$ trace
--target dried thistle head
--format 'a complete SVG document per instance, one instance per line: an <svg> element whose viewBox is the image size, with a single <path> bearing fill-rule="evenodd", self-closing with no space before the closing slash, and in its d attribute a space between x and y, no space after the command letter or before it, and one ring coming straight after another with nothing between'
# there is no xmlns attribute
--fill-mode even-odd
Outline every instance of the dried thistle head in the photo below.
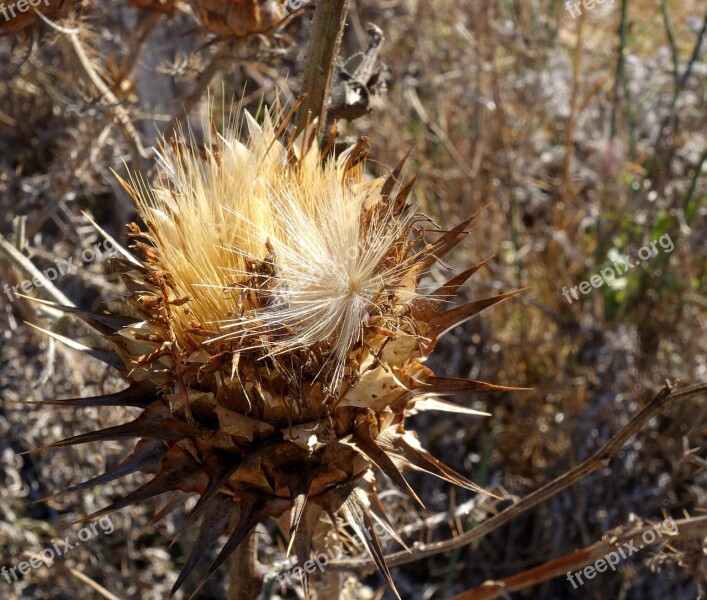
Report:
<svg viewBox="0 0 707 600"><path fill-rule="evenodd" d="M405 416L426 410L479 414L443 399L445 395L506 389L476 381L437 378L422 364L444 332L512 293L445 310L443 304L483 263L471 267L431 294L421 295L420 280L430 267L462 240L473 217L430 241L422 232L428 221L406 202L411 185L399 185L400 166L386 178L367 179L363 166L367 145L362 141L336 157L319 153L312 127L293 140L275 127L276 115L266 112L262 125L246 113L247 143L239 142L238 127L229 125L221 134L208 127L206 143L198 147L181 132L159 155L160 179L153 188L137 179L123 183L136 202L147 231L130 224L133 255L124 250L118 266L128 294L110 306L110 315L71 310L104 335L114 352L96 354L124 375L130 387L114 395L55 401L63 406L137 406L144 412L130 423L77 436L54 444L60 446L117 438L138 438L134 451L117 469L71 489L77 490L140 470L154 474L153 480L93 516L98 516L167 491L179 490L201 496L185 527L201 516L202 524L194 547L174 588L179 588L202 554L225 532L230 537L205 576L204 582L263 518L289 515L290 542L301 564L309 559L313 531L325 514L335 525L339 517L360 534L375 521L392 532L376 494L374 472L380 470L419 502L401 472L417 469L477 492L478 486L432 457L404 427ZM392 587L393 583L377 538L359 535Z"/></svg>
<svg viewBox="0 0 707 600"><path fill-rule="evenodd" d="M362 340L364 330L370 321L397 326L396 306L402 306L415 295L415 284L408 276L413 245L408 239L412 223L411 214L396 214L390 205L379 204L381 181L364 182L360 167L353 165L358 147L322 164L317 148L309 140L306 154L297 141L288 148L274 138L274 128L268 116L262 129L246 112L251 139L249 148L240 143L232 132L208 141L207 156L187 152L178 141L161 156L163 172L170 174L157 194L143 190L134 196L151 229L160 268L172 275L174 295L195 300L172 309L174 335L185 348L195 351L205 344L215 353L239 346L279 362L286 356L284 370L295 355L310 363L314 350L322 372L315 377L336 391L352 347ZM192 332L195 322L215 333L205 342L203 334Z"/></svg>
<svg viewBox="0 0 707 600"><path fill-rule="evenodd" d="M129 0L129 3L137 8L148 9L160 13L168 13L175 9L178 0Z"/></svg>
<svg viewBox="0 0 707 600"><path fill-rule="evenodd" d="M287 0L192 0L191 4L197 18L205 28L219 35L241 37L256 33L267 33L282 23L288 17Z"/></svg>

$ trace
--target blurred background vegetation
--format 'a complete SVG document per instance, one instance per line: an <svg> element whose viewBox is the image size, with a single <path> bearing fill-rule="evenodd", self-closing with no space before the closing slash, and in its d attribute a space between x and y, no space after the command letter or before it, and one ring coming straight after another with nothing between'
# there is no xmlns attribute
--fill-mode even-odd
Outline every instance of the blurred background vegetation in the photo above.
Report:
<svg viewBox="0 0 707 600"><path fill-rule="evenodd" d="M417 177L412 196L443 229L486 206L476 228L449 261L456 272L478 260L496 255L462 292L469 300L520 287L528 290L449 333L430 362L437 373L532 389L471 399L470 406L491 412L491 418L414 416L427 447L450 466L505 497L521 497L572 468L597 450L670 380L690 385L707 380L705 221L707 210L705 101L707 77L704 4L694 0L609 0L574 19L559 0L352 0L341 52L344 59L368 48L367 22L383 31L378 77L388 83L370 90L369 114L339 124L340 139L370 138L373 174L396 164L410 151L405 178ZM125 175L128 166L152 177L151 146L186 115L203 115L210 97L227 112L233 98L257 113L260 99L294 101L301 92L301 72L310 29L311 7L282 19L284 2L262 0L260 18L248 22L245 2L53 1L46 13L59 30L30 13L0 23L0 234L41 270L69 257L81 265L81 252L99 239L81 211L88 211L105 230L119 239L136 213L111 171ZM707 502L707 406L702 398L670 406L631 439L606 467L471 546L397 568L393 574L403 599L450 598L489 579L502 579L596 542L608 531L634 522L703 515ZM19 456L19 452L80 432L121 422L120 414L21 406L17 402L73 396L86 389L117 390L120 382L101 367L25 326L25 320L79 340L83 331L69 321L49 317L32 304L2 293L0 376L0 547L2 564L13 565L77 529L69 524L125 492L125 482L41 504L30 503L116 464L127 450L121 443ZM161 503L155 500L113 515L116 531L74 550L61 566L39 569L11 585L0 579L0 598L106 598L96 582L121 599L165 598L188 552L189 535L169 546L185 515L182 505L160 522L152 520ZM514 598L581 598L690 599L707 595L704 537L689 543L645 551L576 590L562 577L508 596ZM468 529L501 506L423 477L411 476L428 511L419 511L391 490L386 496L410 542L444 539ZM95 261L54 283L76 305L92 309L120 293L120 283L104 261ZM561 290L580 284L623 255L632 255L667 233L673 243L621 277L568 303ZM390 597L376 574L352 575L352 598ZM263 530L260 559L266 566L282 553L282 535ZM1 284L15 285L28 276L8 254L0 255ZM223 598L226 576L219 574L198 598ZM176 597L188 597L193 581Z"/></svg>

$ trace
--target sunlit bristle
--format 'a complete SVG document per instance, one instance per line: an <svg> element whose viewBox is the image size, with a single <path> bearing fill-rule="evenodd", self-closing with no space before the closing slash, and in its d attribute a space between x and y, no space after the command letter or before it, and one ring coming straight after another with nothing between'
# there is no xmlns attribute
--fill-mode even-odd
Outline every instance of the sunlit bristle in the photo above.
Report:
<svg viewBox="0 0 707 600"><path fill-rule="evenodd" d="M342 186L342 168L332 161L322 169L302 173L296 178L283 178L278 187L268 190L268 199L273 218L267 229L257 232L257 237L268 237L274 271L269 287L258 281L258 288L265 288L263 306L240 318L222 324L234 337L266 330L268 334L260 337L263 347L278 354L327 342L334 361L333 371L335 379L339 377L348 351L361 336L370 316L383 313L382 298L399 286L401 270L384 265L408 234L409 222L384 213L374 226L364 226L362 219L365 198L350 186ZM246 254L237 246L233 252Z"/></svg>
<svg viewBox="0 0 707 600"><path fill-rule="evenodd" d="M144 185L135 185L140 213L154 234L154 241L162 266L170 275L175 296L190 298L188 309L176 311L174 327L178 338L187 345L194 341L185 332L193 321L208 323L222 318L233 311L232 303L226 294L211 286L225 287L234 283L232 272L245 272L244 255L264 258L266 236L260 234L271 220L270 208L260 182L276 177L284 162L284 148L276 143L268 150L267 129L251 129L250 145L246 146L238 140L238 126L229 126L221 137L205 126L206 132L202 155L193 150L194 140L180 131L172 144L163 144L159 157L161 180L157 188L149 189ZM241 247L242 253L231 252L230 247Z"/></svg>
<svg viewBox="0 0 707 600"><path fill-rule="evenodd" d="M272 115L267 112L262 126L246 112L248 143L239 142L239 126L229 126L221 136L208 127L202 152L186 149L196 144L182 132L169 144L164 144L159 158L163 179L155 190L133 183L142 217L150 225L161 268L168 274L174 298L189 298L188 302L172 310L176 340L188 347L203 343L241 343L243 348L260 348L272 356L319 345L329 358L323 366L330 382L341 378L347 355L353 344L360 339L370 316L382 315L392 295L403 288L402 279L409 262L407 240L411 224L410 218L393 213L381 203L380 180L365 181L361 169L349 166L350 151L322 162L317 146L308 143L309 132L298 137L288 148L276 139ZM191 333L195 322L207 329L216 326L221 333L208 340L194 339ZM409 300L411 295L403 290L398 293L397 301Z"/></svg>

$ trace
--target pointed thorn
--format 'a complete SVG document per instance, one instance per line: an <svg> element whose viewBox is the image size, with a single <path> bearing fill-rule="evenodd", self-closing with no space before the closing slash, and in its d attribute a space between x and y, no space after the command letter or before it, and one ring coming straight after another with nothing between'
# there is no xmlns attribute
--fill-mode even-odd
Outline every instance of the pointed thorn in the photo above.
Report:
<svg viewBox="0 0 707 600"><path fill-rule="evenodd" d="M213 546L221 535L234 528L239 511L238 505L231 497L221 494L217 494L206 504L198 534L187 560L170 592L170 598L174 595L188 577L199 561Z"/></svg>
<svg viewBox="0 0 707 600"><path fill-rule="evenodd" d="M132 438L147 437L159 439L174 443L188 437L199 435L204 432L197 428L173 417L168 406L163 401L158 400L146 408L143 413L131 422L116 426L71 437L38 449L56 448L91 442L125 438Z"/></svg>
<svg viewBox="0 0 707 600"><path fill-rule="evenodd" d="M123 373L125 372L125 364L119 356L112 351L92 347L84 345L69 338L37 326L29 322L25 322L26 325L49 336L71 348L86 353Z"/></svg>
<svg viewBox="0 0 707 600"><path fill-rule="evenodd" d="M371 496L371 515L376 518L389 535L409 553L413 552L404 542L395 530L377 493L374 492Z"/></svg>
<svg viewBox="0 0 707 600"><path fill-rule="evenodd" d="M148 382L132 382L129 387L121 391L110 394L97 396L43 401L35 402L35 404L59 406L64 407L102 407L127 406L141 408L146 408L158 398L158 389L155 385Z"/></svg>
<svg viewBox="0 0 707 600"><path fill-rule="evenodd" d="M378 446L370 433L369 425L365 423L357 428L349 444L353 445L358 451L362 453L382 471L386 475L401 488L420 505L424 511L425 507L423 503L387 454Z"/></svg>
<svg viewBox="0 0 707 600"><path fill-rule="evenodd" d="M397 598L401 600L394 583L389 569L385 561L385 557L379 542L375 534L369 510L369 504L364 491L360 487L355 487L342 505L341 509L349 524L354 530L359 538L364 544L390 588Z"/></svg>
<svg viewBox="0 0 707 600"><path fill-rule="evenodd" d="M496 256L492 255L451 279L442 286L427 296L417 299L412 302L412 311L419 320L427 321L449 298L455 295L460 287L483 266Z"/></svg>
<svg viewBox="0 0 707 600"><path fill-rule="evenodd" d="M391 173L387 177L383 186L381 189L381 196L386 197L390 196L396 184L399 183L401 173L413 149L411 145Z"/></svg>
<svg viewBox="0 0 707 600"><path fill-rule="evenodd" d="M422 412L431 411L445 412L455 414L461 414L465 415L490 417L493 414L486 412L468 408L448 401L433 397L426 397L420 400L415 400L405 409L405 416L411 416Z"/></svg>
<svg viewBox="0 0 707 600"><path fill-rule="evenodd" d="M200 582L190 600L194 598L216 571L245 539L257 524L267 516L278 516L290 506L284 499L274 498L265 499L262 495L253 493L243 493L241 497L241 509L239 522L235 529Z"/></svg>
<svg viewBox="0 0 707 600"><path fill-rule="evenodd" d="M26 296L27 299L33 302L50 307L65 313L73 315L79 318L101 334L105 336L109 336L114 334L125 327L136 322L136 320L125 317L118 317L106 314L82 310L82 309L32 297Z"/></svg>
<svg viewBox="0 0 707 600"><path fill-rule="evenodd" d="M136 260L125 248L96 223L90 215L86 211L82 211L83 215L104 238L112 243L117 252L130 262L139 267L144 267L141 263ZM109 170L116 176L121 184L124 188L128 184L123 180L111 169Z"/></svg>
<svg viewBox="0 0 707 600"><path fill-rule="evenodd" d="M518 294L528 289L526 288L503 293L496 296L469 303L435 315L429 320L432 327L431 331L427 332L426 337L432 340L427 346L427 353L431 352L438 340L449 331L455 327L462 324L482 311L500 302Z"/></svg>
<svg viewBox="0 0 707 600"><path fill-rule="evenodd" d="M527 391L531 388L520 388L497 385L481 381L458 378L427 377L422 380L413 380L415 383L413 390L416 396L427 396L448 395L470 393L505 392L512 391Z"/></svg>
<svg viewBox="0 0 707 600"><path fill-rule="evenodd" d="M166 447L163 441L147 440L140 440L131 454L113 469L91 479L35 501L32 503L40 503L70 493L83 490L87 488L104 484L137 471L148 472L154 472L158 471L166 454Z"/></svg>
<svg viewBox="0 0 707 600"><path fill-rule="evenodd" d="M323 510L321 506L313 502L306 502L295 536L295 552L299 566L304 568L304 564L310 559L311 551L311 544L315 529L320 520Z"/></svg>
<svg viewBox="0 0 707 600"><path fill-rule="evenodd" d="M290 520L290 528L289 533L290 537L287 549L286 556L289 556L295 541L298 528L305 510L312 479L310 478L297 479L290 486L292 501Z"/></svg>
<svg viewBox="0 0 707 600"><path fill-rule="evenodd" d="M100 510L86 517L82 518L79 522L95 519L118 510L135 503L164 493L169 491L180 490L188 492L197 492L202 491L206 484L205 480L206 476L194 459L184 450L177 446L173 446L169 451L162 462L162 468L155 477L123 498Z"/></svg>
<svg viewBox="0 0 707 600"><path fill-rule="evenodd" d="M241 467L242 461L225 462L218 454L213 453L205 457L204 461L204 465L209 473L209 484L188 516L184 524L177 533L170 545L170 547L174 544L201 513L212 496L217 493L220 488L225 485L234 472Z"/></svg>

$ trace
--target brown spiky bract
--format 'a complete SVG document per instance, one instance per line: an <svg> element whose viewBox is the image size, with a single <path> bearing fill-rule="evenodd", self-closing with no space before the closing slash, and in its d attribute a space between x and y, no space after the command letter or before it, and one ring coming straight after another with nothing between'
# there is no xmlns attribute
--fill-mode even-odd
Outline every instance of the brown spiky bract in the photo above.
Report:
<svg viewBox="0 0 707 600"><path fill-rule="evenodd" d="M137 8L151 10L160 13L168 13L175 9L178 0L129 0L129 3Z"/></svg>
<svg viewBox="0 0 707 600"><path fill-rule="evenodd" d="M107 513L162 493L179 490L201 496L185 526L200 518L202 524L190 555L176 583L175 591L222 533L230 536L201 583L218 568L262 519L289 514L290 538L300 565L310 558L313 530L322 517L340 518L357 532L370 531L372 519L390 528L376 495L374 472L379 470L418 500L402 473L407 470L423 471L470 490L481 491L474 483L433 458L404 427L405 416L427 409L477 414L442 397L507 389L476 381L437 378L422 364L444 332L512 294L512 292L445 310L446 301L484 262L471 267L431 294L420 293L422 275L465 237L474 216L451 230L425 237L422 232L430 224L407 203L411 185L400 185L401 164L386 178L367 180L363 166L367 146L363 141L336 157L320 155L312 129L293 139L276 128L268 112L260 125L246 113L250 137L243 145L234 126L220 134L207 126L206 143L196 148L183 134L161 149L161 180L151 189L135 180L122 183L135 199L147 231L131 223L132 256L125 251L117 264L128 293L100 315L65 307L106 338L113 352L86 350L120 371L129 384L124 391L105 396L55 401L62 406L133 406L143 410L134 421L56 442L53 447L113 439L136 438L134 452L112 471L71 489L75 491L140 471L155 475L149 482L93 516ZM378 539L359 535L391 586L392 582Z"/></svg>
<svg viewBox="0 0 707 600"><path fill-rule="evenodd" d="M260 34L269 32L285 21L289 14L287 8L288 0L192 0L191 4L196 17L206 29L220 36L235 37L243 37L254 34Z"/></svg>

